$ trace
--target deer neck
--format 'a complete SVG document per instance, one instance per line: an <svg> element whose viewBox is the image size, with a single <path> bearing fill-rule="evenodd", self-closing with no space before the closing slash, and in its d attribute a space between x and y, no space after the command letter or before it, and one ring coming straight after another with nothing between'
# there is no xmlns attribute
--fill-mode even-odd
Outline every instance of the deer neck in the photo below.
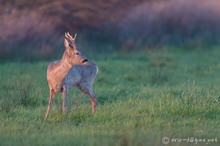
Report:
<svg viewBox="0 0 220 146"><path fill-rule="evenodd" d="M61 60L60 64L63 71L63 75L64 73L65 75L66 76L73 66L72 64L68 62L66 58L66 55L65 52Z"/></svg>

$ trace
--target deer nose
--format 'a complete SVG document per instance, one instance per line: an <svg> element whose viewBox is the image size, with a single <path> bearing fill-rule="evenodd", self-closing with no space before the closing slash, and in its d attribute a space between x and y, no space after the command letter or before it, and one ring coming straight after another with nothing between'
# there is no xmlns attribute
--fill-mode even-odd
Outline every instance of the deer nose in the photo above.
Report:
<svg viewBox="0 0 220 146"><path fill-rule="evenodd" d="M84 63L88 61L88 59L84 59L82 63Z"/></svg>

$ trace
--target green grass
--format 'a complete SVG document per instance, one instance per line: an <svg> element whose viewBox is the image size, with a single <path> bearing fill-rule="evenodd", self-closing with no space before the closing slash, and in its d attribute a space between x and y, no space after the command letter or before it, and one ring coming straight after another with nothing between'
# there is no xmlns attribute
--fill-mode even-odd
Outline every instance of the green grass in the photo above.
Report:
<svg viewBox="0 0 220 146"><path fill-rule="evenodd" d="M91 106L88 97L81 93L76 89L72 89L68 97L68 111L64 116L61 112L61 94L56 96L48 120L44 121L44 114L46 109L49 96L49 91L46 80L46 69L49 62L27 63L8 63L0 64L0 128L0 145L4 146L19 145L25 146L34 145L50 145L105 146L128 146L163 145L161 141L163 137L176 138L186 138L190 137L211 139L214 138L218 142L209 142L208 145L216 146L220 144L220 60L219 58L220 49L205 50L184 51L179 49L144 51L137 53L133 52L129 53L119 53L98 57L92 60L99 66L99 73L94 85L94 89L98 98L98 105L95 113L91 114ZM170 145L195 145L195 143L188 142L170 142ZM207 145L207 142L200 142L196 145Z"/></svg>

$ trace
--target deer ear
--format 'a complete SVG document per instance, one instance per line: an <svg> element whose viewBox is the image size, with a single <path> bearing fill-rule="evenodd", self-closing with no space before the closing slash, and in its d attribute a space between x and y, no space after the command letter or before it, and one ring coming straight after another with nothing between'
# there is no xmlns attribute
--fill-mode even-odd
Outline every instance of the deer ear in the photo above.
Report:
<svg viewBox="0 0 220 146"><path fill-rule="evenodd" d="M67 39L65 37L64 42L64 46L67 48L69 48L69 43Z"/></svg>
<svg viewBox="0 0 220 146"><path fill-rule="evenodd" d="M70 54L72 50L71 51L70 42L66 39L64 39L64 45L68 54Z"/></svg>
<svg viewBox="0 0 220 146"><path fill-rule="evenodd" d="M67 47L70 48L74 49L73 44L72 46L72 42L65 38L64 41L64 45L67 49Z"/></svg>

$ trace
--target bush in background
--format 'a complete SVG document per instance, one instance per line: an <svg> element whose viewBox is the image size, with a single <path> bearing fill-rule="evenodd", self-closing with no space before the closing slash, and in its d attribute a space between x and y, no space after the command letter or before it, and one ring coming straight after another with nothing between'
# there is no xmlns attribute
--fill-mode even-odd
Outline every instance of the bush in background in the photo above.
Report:
<svg viewBox="0 0 220 146"><path fill-rule="evenodd" d="M181 45L193 47L201 47L204 45L211 45L219 43L220 25L220 2L217 0L165 0L158 0L150 1L141 0L126 2L128 1L111 0L104 2L100 0L91 1L53 0L55 1L41 0L37 1L19 0L10 1L2 0L0 7L0 31L0 56L1 60L27 60L50 59L56 57L61 56L63 49L63 34L68 30L71 34L78 33L79 44L80 48L87 48L84 50L91 52L88 50L99 52L114 51L123 50L128 51L137 49L159 47L172 45Z"/></svg>
<svg viewBox="0 0 220 146"><path fill-rule="evenodd" d="M127 16L121 21L119 25L121 32L119 36L124 48L127 49L141 48L144 46L153 46L174 45L188 45L193 47L205 45L219 42L220 26L220 1L214 0L207 1L205 0L170 0L166 1L158 1L146 2L134 8L132 11L128 12Z"/></svg>

